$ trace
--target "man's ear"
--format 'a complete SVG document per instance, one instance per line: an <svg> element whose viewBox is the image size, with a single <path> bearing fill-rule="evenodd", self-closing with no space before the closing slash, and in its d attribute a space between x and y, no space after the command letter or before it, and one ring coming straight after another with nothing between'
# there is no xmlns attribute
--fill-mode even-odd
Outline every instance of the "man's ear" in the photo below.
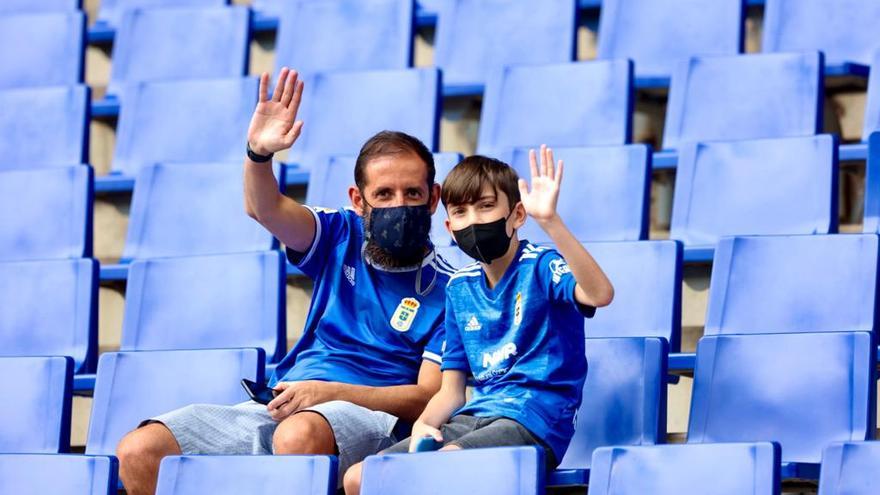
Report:
<svg viewBox="0 0 880 495"><path fill-rule="evenodd" d="M441 186L435 182L431 188L431 199L429 204L429 208L432 215L435 213L439 203L441 194Z"/></svg>
<svg viewBox="0 0 880 495"><path fill-rule="evenodd" d="M365 203L360 191L356 186L350 186L348 192L350 198L351 204L357 214L362 217L365 216Z"/></svg>

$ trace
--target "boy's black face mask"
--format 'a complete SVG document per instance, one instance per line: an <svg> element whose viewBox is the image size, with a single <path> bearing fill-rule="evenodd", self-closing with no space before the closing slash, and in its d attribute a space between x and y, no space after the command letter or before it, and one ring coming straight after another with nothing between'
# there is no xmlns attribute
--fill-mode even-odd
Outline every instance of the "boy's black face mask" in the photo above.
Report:
<svg viewBox="0 0 880 495"><path fill-rule="evenodd" d="M481 224L473 224L462 229L453 231L454 239L461 250L478 261L488 264L504 255L509 249L512 236L507 234L506 223L513 211L509 215L492 222Z"/></svg>

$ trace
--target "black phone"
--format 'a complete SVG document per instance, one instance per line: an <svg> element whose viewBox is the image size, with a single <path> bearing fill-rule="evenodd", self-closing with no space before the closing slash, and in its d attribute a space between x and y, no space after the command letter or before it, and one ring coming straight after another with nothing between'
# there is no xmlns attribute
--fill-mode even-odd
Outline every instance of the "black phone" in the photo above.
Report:
<svg viewBox="0 0 880 495"><path fill-rule="evenodd" d="M241 383L247 394L254 401L266 405L274 399L276 395L276 392L263 383L257 383L247 379L242 379Z"/></svg>

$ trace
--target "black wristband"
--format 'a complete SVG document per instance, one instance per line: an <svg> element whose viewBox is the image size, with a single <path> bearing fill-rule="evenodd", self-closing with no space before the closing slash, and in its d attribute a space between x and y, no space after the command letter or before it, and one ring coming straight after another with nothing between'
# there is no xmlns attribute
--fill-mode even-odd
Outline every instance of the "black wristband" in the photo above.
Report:
<svg viewBox="0 0 880 495"><path fill-rule="evenodd" d="M271 161L275 153L271 153L268 155L260 155L254 152L250 145L248 141L247 146L247 155L249 159L255 162L259 163L263 163Z"/></svg>

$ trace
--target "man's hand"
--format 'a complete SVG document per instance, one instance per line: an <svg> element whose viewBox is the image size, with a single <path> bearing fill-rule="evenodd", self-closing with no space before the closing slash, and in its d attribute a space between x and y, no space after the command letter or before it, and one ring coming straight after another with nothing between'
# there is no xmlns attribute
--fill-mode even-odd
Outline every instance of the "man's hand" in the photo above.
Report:
<svg viewBox="0 0 880 495"><path fill-rule="evenodd" d="M441 444L444 441L440 430L421 421L416 421L413 426L410 439L409 452L414 452L417 444L423 437L430 437Z"/></svg>
<svg viewBox="0 0 880 495"><path fill-rule="evenodd" d="M527 183L524 179L520 179L518 183L522 202L527 214L534 218L541 226L557 218L557 213L556 209L563 172L563 161L559 161L555 170L552 151L543 144L540 149L541 157L540 168L536 162L536 154L534 150L530 150L529 156L532 182L530 192Z"/></svg>
<svg viewBox="0 0 880 495"><path fill-rule="evenodd" d="M278 382L273 389L279 394L267 406L267 410L273 419L280 422L296 412L337 398L336 384L332 382L316 381L303 381L299 382Z"/></svg>
<svg viewBox="0 0 880 495"><path fill-rule="evenodd" d="M297 71L291 71L286 67L281 70L271 100L268 96L269 74L264 72L261 76L259 87L259 101L252 118L248 132L248 142L255 153L262 155L267 155L290 148L301 133L303 122L295 120L301 100L303 88L303 82L298 79Z"/></svg>

